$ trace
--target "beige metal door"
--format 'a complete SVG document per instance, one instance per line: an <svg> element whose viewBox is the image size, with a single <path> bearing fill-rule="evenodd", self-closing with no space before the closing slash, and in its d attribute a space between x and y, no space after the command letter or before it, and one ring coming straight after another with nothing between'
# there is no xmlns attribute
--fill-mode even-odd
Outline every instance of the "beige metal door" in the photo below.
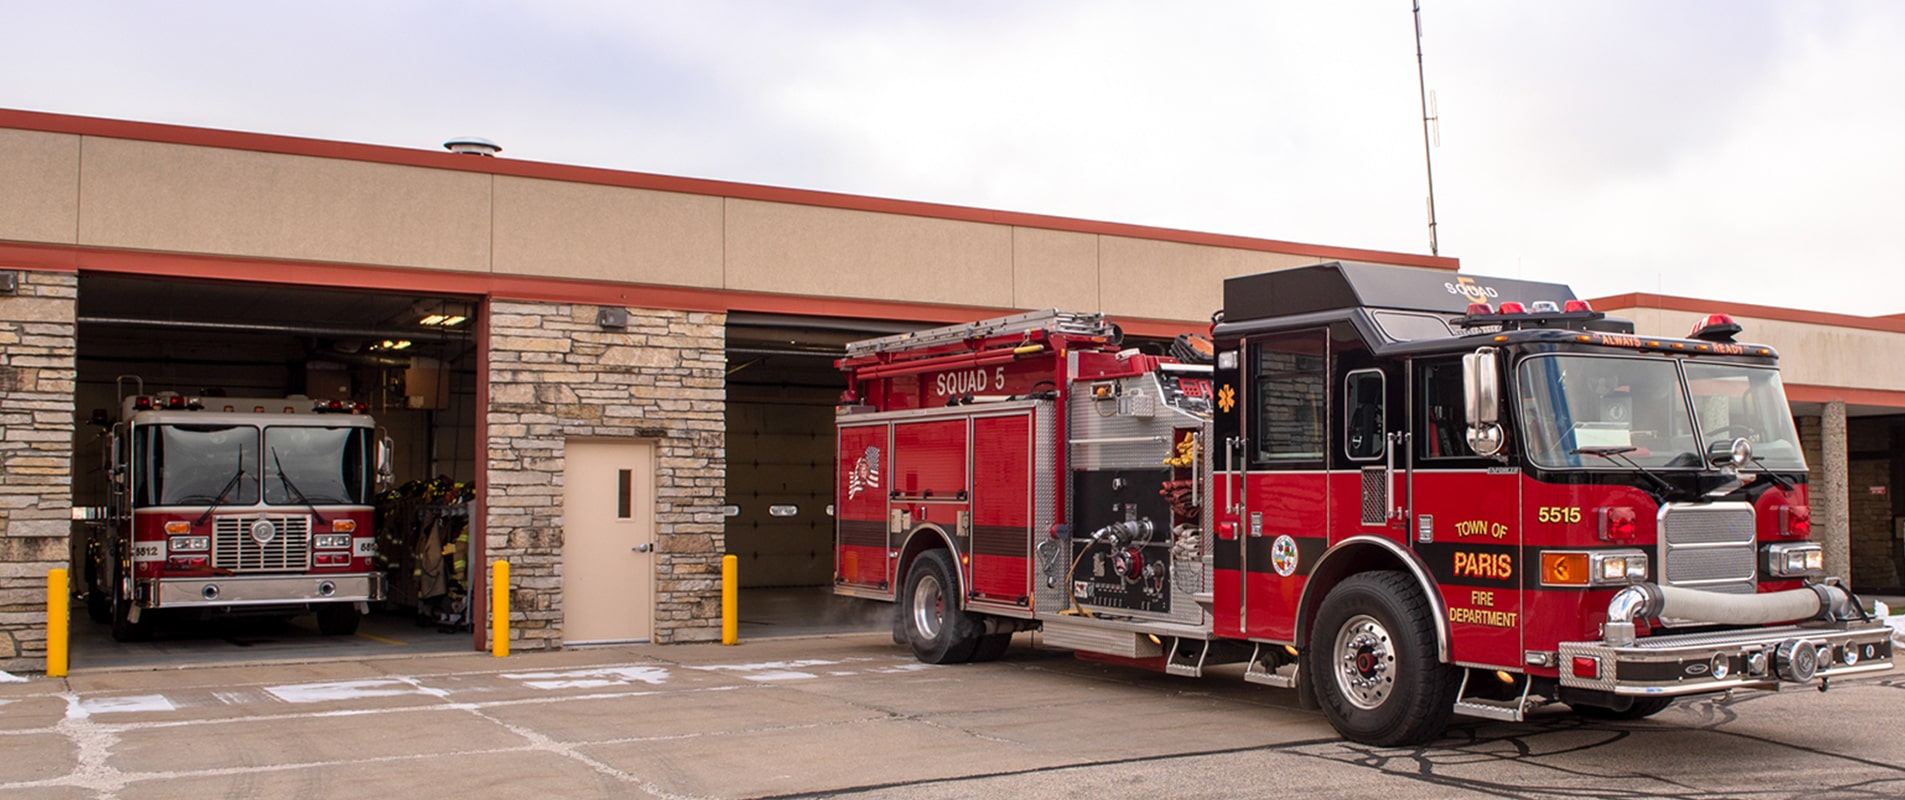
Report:
<svg viewBox="0 0 1905 800"><path fill-rule="evenodd" d="M565 446L563 572L564 641L569 644L648 640L652 635L654 567L654 498L653 445L647 442L568 441Z"/></svg>

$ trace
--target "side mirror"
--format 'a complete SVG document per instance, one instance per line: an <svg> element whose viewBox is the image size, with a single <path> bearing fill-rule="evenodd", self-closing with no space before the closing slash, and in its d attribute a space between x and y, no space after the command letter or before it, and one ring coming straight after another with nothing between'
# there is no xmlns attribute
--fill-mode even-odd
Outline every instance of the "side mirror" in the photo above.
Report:
<svg viewBox="0 0 1905 800"><path fill-rule="evenodd" d="M1504 445L1505 438L1500 425L1500 381L1495 350L1483 348L1463 356L1463 382L1468 444L1473 451L1484 456L1493 456L1500 452Z"/></svg>
<svg viewBox="0 0 1905 800"><path fill-rule="evenodd" d="M375 456L376 466L376 487L379 492L386 490L394 481L394 441L389 435L383 435L378 442Z"/></svg>
<svg viewBox="0 0 1905 800"><path fill-rule="evenodd" d="M1736 468L1752 463L1752 445L1747 438L1737 438L1730 441L1716 441L1709 444L1707 456L1715 466Z"/></svg>
<svg viewBox="0 0 1905 800"><path fill-rule="evenodd" d="M104 449L106 473L113 486L123 486L127 476L126 451L125 453L126 441L123 435L125 429L116 423L105 438L106 443Z"/></svg>

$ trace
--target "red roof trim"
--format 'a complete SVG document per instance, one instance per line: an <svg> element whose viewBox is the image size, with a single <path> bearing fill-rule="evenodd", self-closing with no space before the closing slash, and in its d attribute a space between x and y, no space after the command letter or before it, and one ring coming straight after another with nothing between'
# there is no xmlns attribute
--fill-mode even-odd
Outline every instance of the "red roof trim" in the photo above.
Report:
<svg viewBox="0 0 1905 800"><path fill-rule="evenodd" d="M1905 333L1905 315L1870 317L1767 306L1727 301L1670 296L1647 293L1628 293L1594 299L1589 302L1596 310L1605 311L1633 308L1657 309L1705 314L1718 313L1772 320L1899 333Z"/></svg>
<svg viewBox="0 0 1905 800"><path fill-rule="evenodd" d="M0 128L5 128L340 159L723 197L1134 238L1306 256L1456 270L1458 259L1415 254L1308 244L1155 227L806 190L449 153L415 149L7 109L0 109Z"/></svg>
<svg viewBox="0 0 1905 800"><path fill-rule="evenodd" d="M1849 405L1897 408L1905 409L1905 391L1849 388L1787 383L1785 387L1790 402L1823 403L1841 399Z"/></svg>

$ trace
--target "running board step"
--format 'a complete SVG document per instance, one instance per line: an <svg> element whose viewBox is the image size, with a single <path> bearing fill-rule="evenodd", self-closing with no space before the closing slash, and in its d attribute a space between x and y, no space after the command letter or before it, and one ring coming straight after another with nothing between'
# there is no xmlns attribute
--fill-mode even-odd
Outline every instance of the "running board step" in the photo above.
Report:
<svg viewBox="0 0 1905 800"><path fill-rule="evenodd" d="M1240 645L1224 641L1180 638L1174 639L1166 666L1166 674L1188 677L1201 677L1203 667L1245 661L1249 657Z"/></svg>
<svg viewBox="0 0 1905 800"><path fill-rule="evenodd" d="M1520 697L1510 700L1498 700L1464 696L1474 670L1466 671L1453 708L1454 713L1465 716L1510 722L1524 722L1533 682L1524 677L1521 681L1523 688Z"/></svg>
<svg viewBox="0 0 1905 800"><path fill-rule="evenodd" d="M1523 722L1525 717L1521 700L1502 701L1473 698L1463 698L1456 701L1454 705L1454 713L1465 716L1510 722Z"/></svg>
<svg viewBox="0 0 1905 800"><path fill-rule="evenodd" d="M1256 644L1243 678L1248 682L1280 688L1296 688L1300 679L1300 665L1290 657L1285 655L1281 645ZM1266 652L1265 647L1272 648Z"/></svg>

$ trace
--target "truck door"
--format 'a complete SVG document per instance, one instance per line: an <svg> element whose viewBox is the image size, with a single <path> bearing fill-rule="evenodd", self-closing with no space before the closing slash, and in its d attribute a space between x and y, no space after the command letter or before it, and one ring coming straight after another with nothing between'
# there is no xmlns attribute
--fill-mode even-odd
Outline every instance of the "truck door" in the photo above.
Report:
<svg viewBox="0 0 1905 800"><path fill-rule="evenodd" d="M1410 520L1409 535L1413 548L1436 581L1451 634L1451 656L1456 662L1519 668L1522 662L1521 616L1523 559L1519 470L1505 462L1476 455L1467 444L1461 361L1459 357L1416 360L1413 364L1411 438L1403 490Z"/></svg>

